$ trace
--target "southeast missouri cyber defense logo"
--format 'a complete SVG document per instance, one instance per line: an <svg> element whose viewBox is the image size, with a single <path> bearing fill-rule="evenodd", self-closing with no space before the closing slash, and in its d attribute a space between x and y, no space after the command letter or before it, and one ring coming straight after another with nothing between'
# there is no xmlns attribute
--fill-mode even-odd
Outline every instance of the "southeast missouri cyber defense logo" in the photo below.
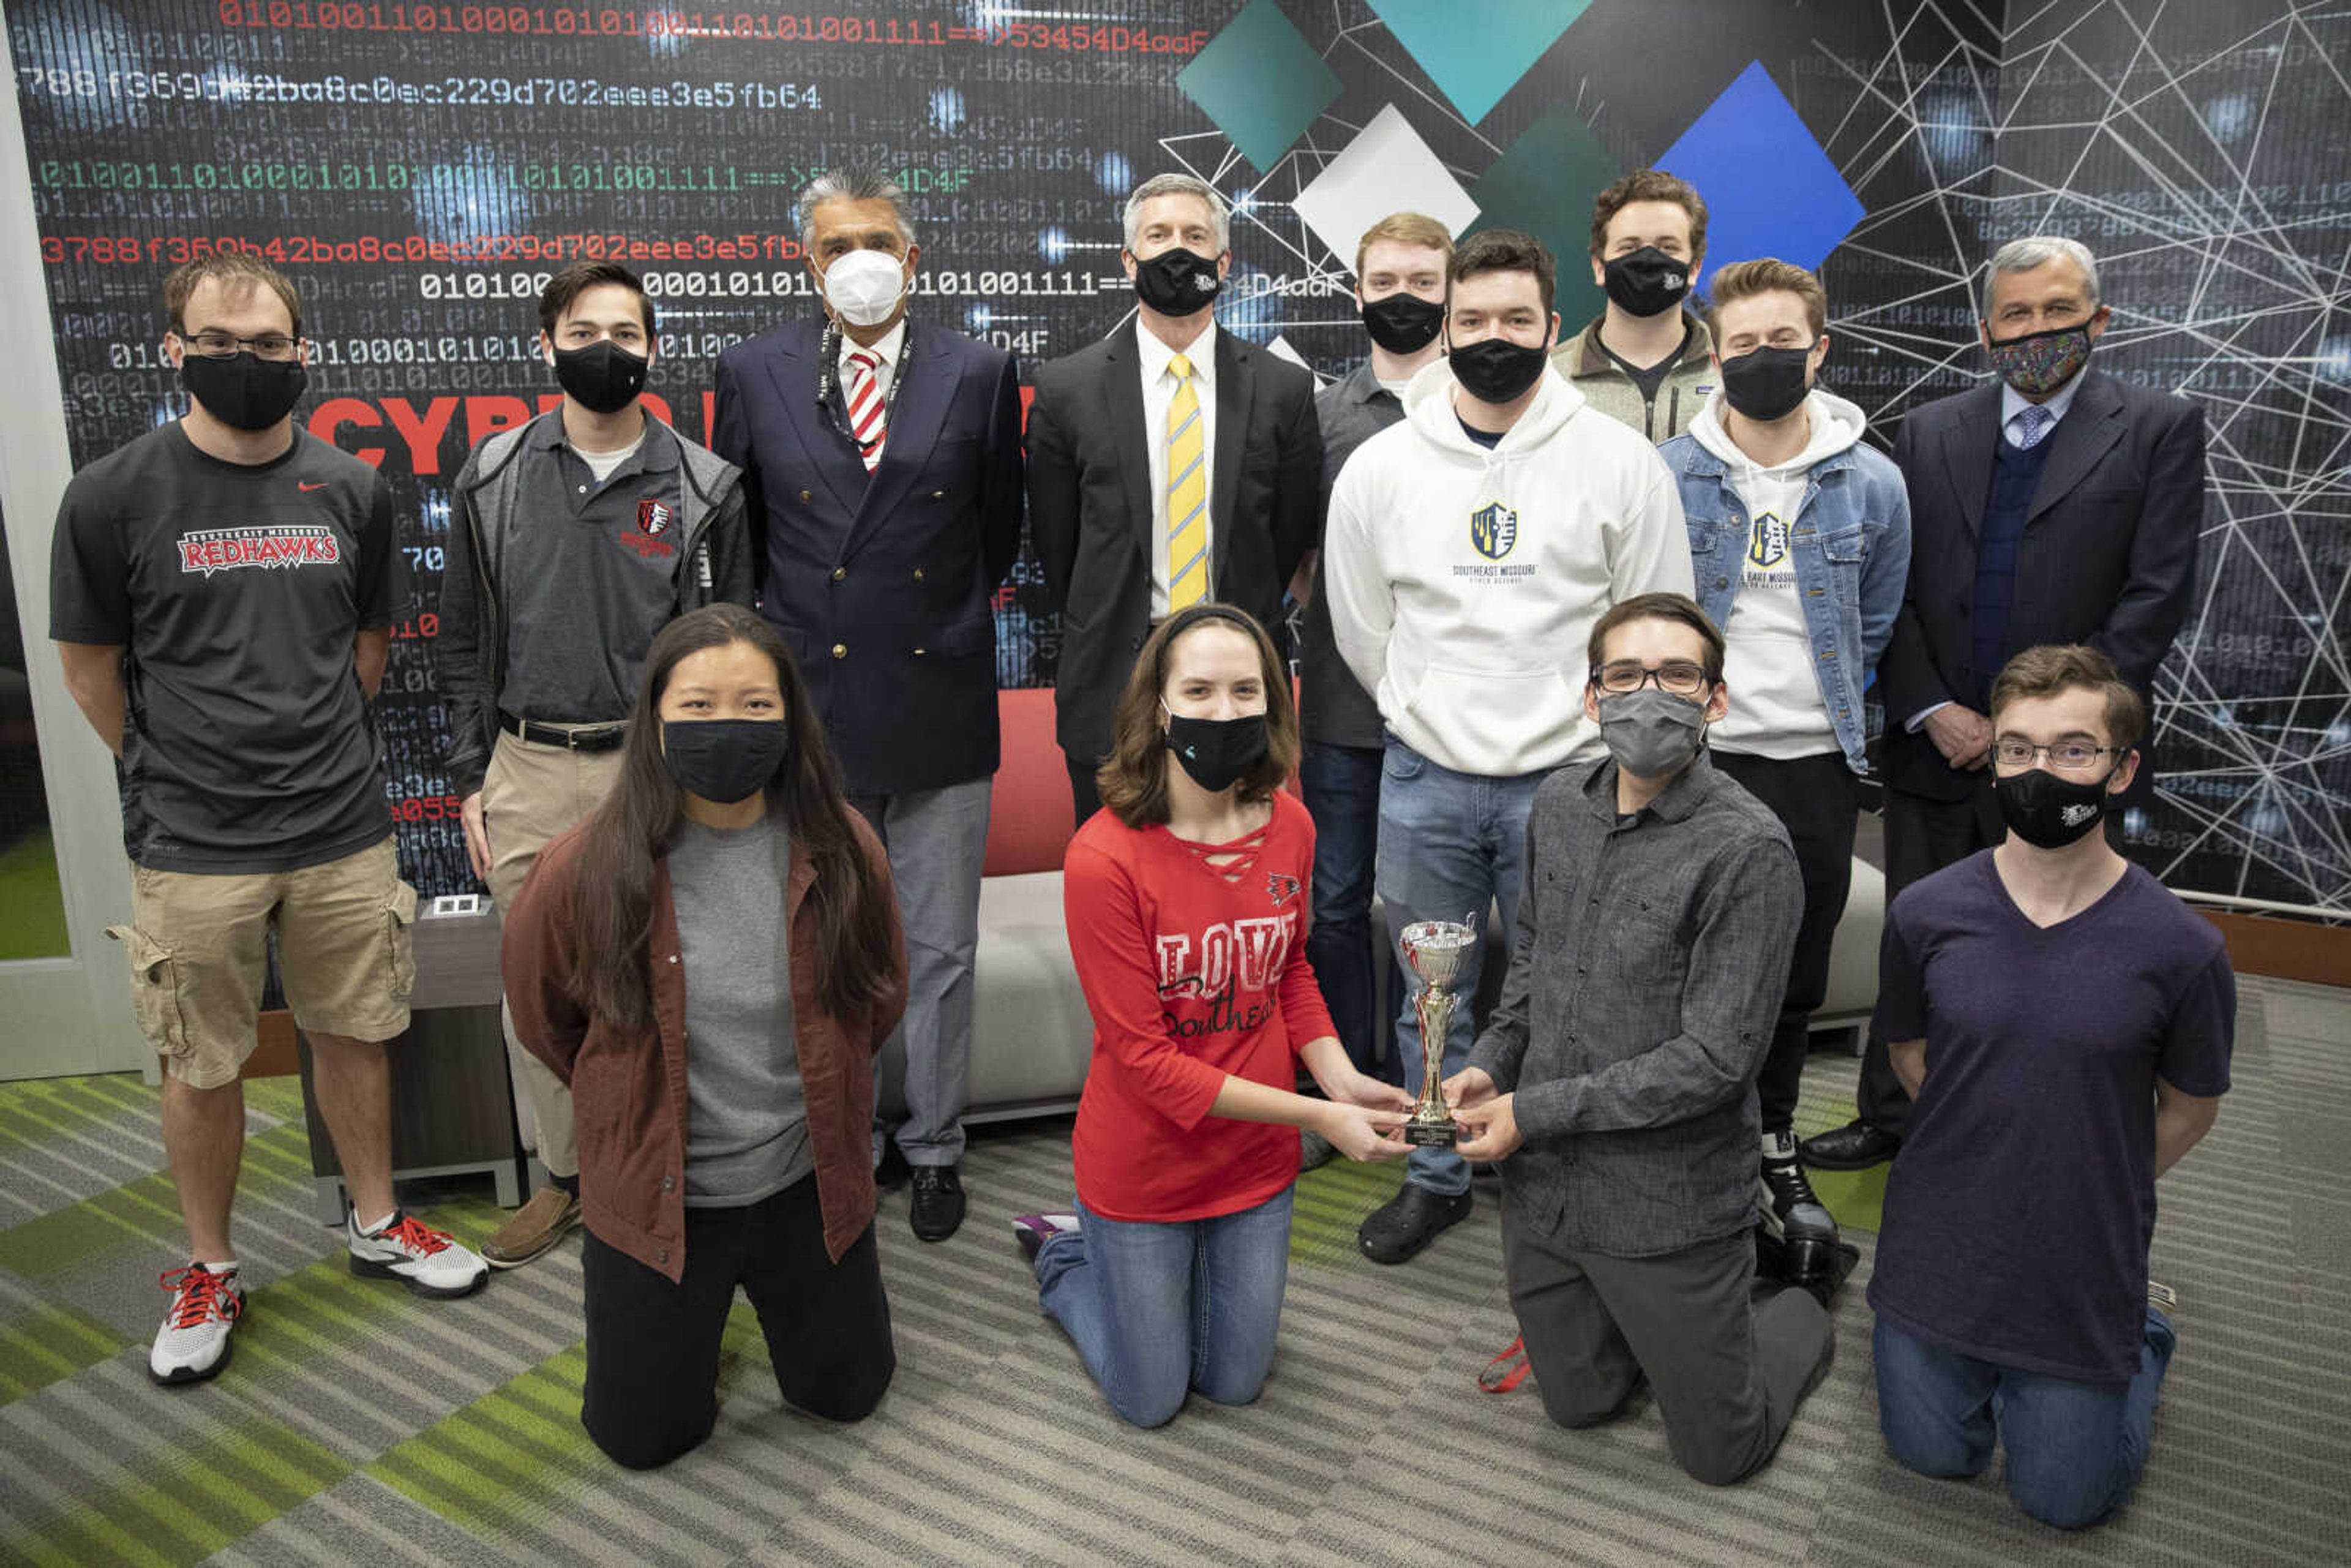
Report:
<svg viewBox="0 0 2351 1568"><path fill-rule="evenodd" d="M1481 554L1491 559L1499 560L1509 555L1515 544L1518 531L1518 513L1494 501L1472 513L1469 519L1471 542Z"/></svg>

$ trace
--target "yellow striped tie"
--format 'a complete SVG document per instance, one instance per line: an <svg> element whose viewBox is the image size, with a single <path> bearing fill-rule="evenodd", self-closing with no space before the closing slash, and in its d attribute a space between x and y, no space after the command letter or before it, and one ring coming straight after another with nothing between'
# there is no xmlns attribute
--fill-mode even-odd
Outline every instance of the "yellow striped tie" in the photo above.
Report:
<svg viewBox="0 0 2351 1568"><path fill-rule="evenodd" d="M1186 355L1173 355L1168 367L1179 382L1166 416L1166 450L1168 540L1168 610L1171 613L1205 599L1207 593L1207 490L1200 410L1192 378L1193 367Z"/></svg>

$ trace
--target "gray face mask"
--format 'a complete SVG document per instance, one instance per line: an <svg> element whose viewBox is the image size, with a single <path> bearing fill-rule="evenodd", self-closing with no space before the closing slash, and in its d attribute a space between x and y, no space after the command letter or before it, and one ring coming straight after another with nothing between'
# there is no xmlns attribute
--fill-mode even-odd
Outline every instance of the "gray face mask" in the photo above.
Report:
<svg viewBox="0 0 2351 1568"><path fill-rule="evenodd" d="M1691 762L1702 741L1705 726L1705 704L1674 695L1649 685L1629 694L1601 695L1596 702L1604 741L1623 771L1646 779L1670 775Z"/></svg>

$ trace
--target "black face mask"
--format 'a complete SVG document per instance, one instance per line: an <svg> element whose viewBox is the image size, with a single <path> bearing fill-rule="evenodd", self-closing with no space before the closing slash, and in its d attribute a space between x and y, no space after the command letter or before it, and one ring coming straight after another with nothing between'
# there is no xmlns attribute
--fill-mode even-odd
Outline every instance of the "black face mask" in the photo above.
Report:
<svg viewBox="0 0 2351 1568"><path fill-rule="evenodd" d="M586 408L600 414L611 414L623 409L642 392L649 368L649 359L628 351L609 340L602 340L580 349L554 350L556 378L564 392Z"/></svg>
<svg viewBox="0 0 2351 1568"><path fill-rule="evenodd" d="M2054 851L2077 841L2098 826L2109 803L2106 786L2113 770L2093 782L2066 779L2046 769L2037 768L2021 773L1994 779L1996 802L2008 828L2030 845Z"/></svg>
<svg viewBox="0 0 2351 1568"><path fill-rule="evenodd" d="M737 803L763 789L779 769L789 750L789 724L779 720L713 719L662 722L664 764L678 784L695 796L717 804Z"/></svg>
<svg viewBox="0 0 2351 1568"><path fill-rule="evenodd" d="M234 428L249 432L267 430L285 419L307 389L307 371L298 359L282 361L266 361L246 350L220 359L199 354L191 350L181 363L182 384L211 416Z"/></svg>
<svg viewBox="0 0 2351 1568"><path fill-rule="evenodd" d="M1371 339L1379 348L1400 356L1416 353L1435 340L1442 327L1444 306L1406 292L1398 292L1364 304L1360 313Z"/></svg>
<svg viewBox="0 0 2351 1568"><path fill-rule="evenodd" d="M1807 368L1811 351L1810 345L1802 348L1761 347L1720 362L1722 390L1725 400L1733 410L1751 420L1772 421L1787 415L1802 403L1807 393Z"/></svg>
<svg viewBox="0 0 2351 1568"><path fill-rule="evenodd" d="M1267 754L1270 743L1266 715L1259 714L1220 720L1171 715L1165 742L1186 774L1204 789L1213 792L1229 788Z"/></svg>
<svg viewBox="0 0 2351 1568"><path fill-rule="evenodd" d="M1542 346L1525 347L1497 337L1452 349L1447 361L1457 381L1471 396L1488 404L1509 404L1533 387L1545 370L1549 351Z"/></svg>
<svg viewBox="0 0 2351 1568"><path fill-rule="evenodd" d="M1212 303L1223 283L1215 259L1176 246L1145 260L1138 259L1134 281L1135 291L1142 303L1160 314L1179 318L1193 315Z"/></svg>
<svg viewBox="0 0 2351 1568"><path fill-rule="evenodd" d="M1689 270L1685 263L1651 246L1606 261L1604 270L1604 287L1608 298L1629 314L1646 319L1676 307L1689 292Z"/></svg>

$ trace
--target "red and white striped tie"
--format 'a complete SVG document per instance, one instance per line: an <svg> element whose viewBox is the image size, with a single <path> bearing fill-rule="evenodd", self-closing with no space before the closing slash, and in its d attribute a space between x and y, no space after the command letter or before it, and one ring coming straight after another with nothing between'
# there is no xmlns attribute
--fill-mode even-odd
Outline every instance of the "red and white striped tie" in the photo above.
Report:
<svg viewBox="0 0 2351 1568"><path fill-rule="evenodd" d="M884 401L875 377L878 357L865 350L854 350L848 356L852 372L848 396L848 409L852 430L869 474L874 470L881 458L886 436Z"/></svg>

